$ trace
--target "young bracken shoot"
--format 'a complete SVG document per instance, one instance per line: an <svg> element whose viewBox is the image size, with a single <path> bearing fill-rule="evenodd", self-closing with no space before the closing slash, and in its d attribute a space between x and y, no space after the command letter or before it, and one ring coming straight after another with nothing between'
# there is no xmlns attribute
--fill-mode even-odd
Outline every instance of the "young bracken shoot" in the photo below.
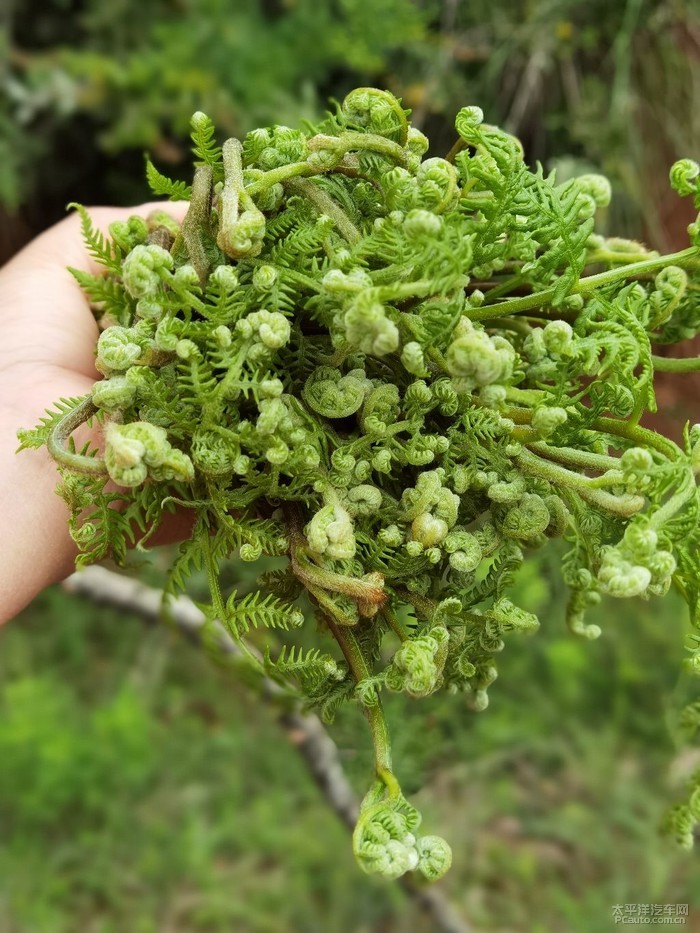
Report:
<svg viewBox="0 0 700 933"><path fill-rule="evenodd" d="M196 168L191 188L146 166L153 192L191 202L181 227L163 212L112 224L108 242L79 207L89 251L107 269L103 278L75 271L101 323L96 366L104 376L86 398L62 400L37 429L20 432L22 447L47 446L60 468L81 566L109 556L122 563L130 546L149 537L166 512L185 507L194 512L194 529L171 568L169 591L179 590L193 571L206 567L211 591L210 613L241 641L252 626L283 629L304 624L300 596L314 608L320 650L248 653L250 664L295 689L329 721L342 702L357 700L370 725L377 767L352 840L361 869L394 878L413 870L432 880L448 871L452 851L441 837L422 834L420 813L405 799L394 771L381 696L387 690L425 698L439 689L463 695L474 710L485 710L504 639L536 631L539 619L508 596L523 558L557 536L569 543L561 570L570 593L567 615L572 632L593 639L600 630L585 621L586 608L602 597L658 597L675 585L698 618L700 424L686 429L682 448L638 424L655 407L654 372L698 370L700 361L655 356L651 347L687 340L700 330L700 222L690 225L690 248L662 257L638 243L595 234L595 214L611 197L606 178L590 174L563 182L527 167L518 140L485 122L478 107L466 107L455 118L459 139L446 158L425 158L429 140L410 124L400 102L384 91L361 87L313 132L276 126L216 145L212 122L200 112L191 119ZM219 580L220 563L232 557L252 562L264 555L287 556L287 569L262 575L257 595L224 597ZM700 773L667 822L680 843L689 846L700 814ZM700 208L700 167L687 159L671 168L671 185ZM71 434L93 417L102 427L102 450L76 449ZM700 674L699 634L689 639L688 667ZM693 706L684 715L691 732L700 725L700 716Z"/></svg>

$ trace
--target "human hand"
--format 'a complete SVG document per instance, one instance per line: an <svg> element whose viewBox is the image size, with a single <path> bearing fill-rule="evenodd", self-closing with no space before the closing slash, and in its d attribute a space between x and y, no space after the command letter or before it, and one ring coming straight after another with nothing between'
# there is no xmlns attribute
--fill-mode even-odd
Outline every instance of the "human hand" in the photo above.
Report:
<svg viewBox="0 0 700 933"><path fill-rule="evenodd" d="M5 530L0 567L0 624L10 619L46 586L66 577L72 571L77 550L68 533L68 508L54 492L60 477L46 450L28 450L17 456L17 430L34 426L59 398L86 395L99 377L94 365L98 329L87 300L66 267L98 272L83 244L78 216L73 214L41 234L0 270L0 513ZM135 208L90 208L90 215L95 226L105 232L110 223L137 214L144 216L162 204L145 204ZM173 214L180 213L177 205L168 205Z"/></svg>

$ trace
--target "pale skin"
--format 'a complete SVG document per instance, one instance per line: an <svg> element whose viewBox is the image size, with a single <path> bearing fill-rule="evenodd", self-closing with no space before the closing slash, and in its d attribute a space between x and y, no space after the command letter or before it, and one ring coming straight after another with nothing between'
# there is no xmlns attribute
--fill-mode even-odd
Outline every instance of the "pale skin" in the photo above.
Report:
<svg viewBox="0 0 700 933"><path fill-rule="evenodd" d="M26 450L17 455L17 429L34 427L46 410L60 398L86 395L99 377L94 365L98 329L89 305L66 266L98 272L83 245L78 217L72 214L36 238L0 270L0 477L0 510L5 524L4 547L0 559L3 571L0 577L0 624L10 620L47 586L63 579L72 572L77 551L68 534L66 505L54 492L60 477L46 450ZM89 209L94 224L106 232L109 223L137 214L144 216L163 204L147 204L134 208L101 207ZM172 214L181 220L186 205L168 205Z"/></svg>

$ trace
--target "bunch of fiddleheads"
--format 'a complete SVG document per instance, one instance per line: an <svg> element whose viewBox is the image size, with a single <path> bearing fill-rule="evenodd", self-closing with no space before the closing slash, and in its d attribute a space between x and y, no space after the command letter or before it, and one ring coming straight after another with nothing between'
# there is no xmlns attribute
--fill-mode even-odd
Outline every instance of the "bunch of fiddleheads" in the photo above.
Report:
<svg viewBox="0 0 700 933"><path fill-rule="evenodd" d="M590 174L563 183L527 166L518 140L484 121L479 107L465 107L456 118L458 140L446 158L426 158L428 139L411 126L401 103L385 91L361 87L320 126L302 131L276 125L217 145L213 124L200 112L191 119L196 166L192 187L168 179L149 163L148 178L155 193L191 202L181 225L162 212L113 224L106 240L79 206L88 249L106 270L101 277L75 271L102 328L95 354L101 378L86 398L63 400L36 429L19 432L23 447L47 445L64 476L60 491L72 509L71 529L84 565L109 556L122 563L130 546L146 543L167 512L189 508L195 523L171 568L168 592L180 590L193 572L205 568L212 594L208 611L245 647L251 667L281 680L330 720L341 703L354 700L367 717L375 750L375 774L353 837L361 868L393 878L413 869L434 880L450 868L450 846L438 836L420 834L420 815L403 795L393 767L381 694L399 690L417 699L445 689L483 711L505 640L537 630L538 617L508 597L518 566L552 537L567 542L562 572L570 593L567 615L571 630L590 639L601 631L585 621L586 609L602 598L659 597L673 585L684 594L696 622L698 605L700 425L686 428L682 447L639 425L644 412L655 410L654 372L698 368L698 362L656 356L651 345L676 343L700 331L700 224L690 225L690 247L668 257L595 232L596 213L611 197L606 178ZM287 557L286 568L261 575L259 592L241 598L221 587L220 566L228 558L255 561L264 556ZM269 648L262 658L246 644L254 627L284 630L306 624L318 627L318 649ZM672 812L668 825L686 845L700 816L700 775L688 800ZM700 167L687 159L672 167L671 184L700 207ZM89 418L100 427L98 447L77 448L72 435ZM700 636L691 637L688 665L700 673Z"/></svg>

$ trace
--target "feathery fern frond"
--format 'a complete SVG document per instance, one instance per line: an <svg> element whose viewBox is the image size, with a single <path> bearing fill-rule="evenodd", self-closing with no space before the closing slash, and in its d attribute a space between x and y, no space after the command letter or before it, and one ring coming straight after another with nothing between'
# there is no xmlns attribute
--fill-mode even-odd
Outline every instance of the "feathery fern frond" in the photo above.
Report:
<svg viewBox="0 0 700 933"><path fill-rule="evenodd" d="M69 267L70 272L81 287L96 312L98 318L107 315L121 325L129 325L133 319L133 302L125 295L120 283L108 277L91 274L79 269Z"/></svg>
<svg viewBox="0 0 700 933"><path fill-rule="evenodd" d="M85 402L88 396L73 398L60 398L51 409L47 409L44 416L40 420L38 425L32 429L20 429L17 436L20 441L18 451L31 448L38 449L47 446L49 439L56 428L66 415Z"/></svg>
<svg viewBox="0 0 700 933"><path fill-rule="evenodd" d="M235 590L228 598L226 602L226 612L224 622L238 638L244 635L252 628L263 628L287 630L291 628L298 628L304 621L303 613L289 603L271 594L263 596L259 592L248 594L239 600Z"/></svg>
<svg viewBox="0 0 700 933"><path fill-rule="evenodd" d="M147 156L146 161L146 177L150 188L154 195L159 196L166 196L172 201L190 200L192 192L191 186L182 181L173 180L161 173Z"/></svg>
<svg viewBox="0 0 700 933"><path fill-rule="evenodd" d="M86 247L89 253L98 264L104 266L108 272L116 275L120 275L123 256L120 247L115 243L107 239L94 225L85 206L72 201L67 207L76 209L80 218L81 230Z"/></svg>
<svg viewBox="0 0 700 933"><path fill-rule="evenodd" d="M191 119L191 129L192 149L197 165L206 164L211 166L215 171L215 177L222 172L222 148L216 143L216 130L212 120L205 113L198 112Z"/></svg>

